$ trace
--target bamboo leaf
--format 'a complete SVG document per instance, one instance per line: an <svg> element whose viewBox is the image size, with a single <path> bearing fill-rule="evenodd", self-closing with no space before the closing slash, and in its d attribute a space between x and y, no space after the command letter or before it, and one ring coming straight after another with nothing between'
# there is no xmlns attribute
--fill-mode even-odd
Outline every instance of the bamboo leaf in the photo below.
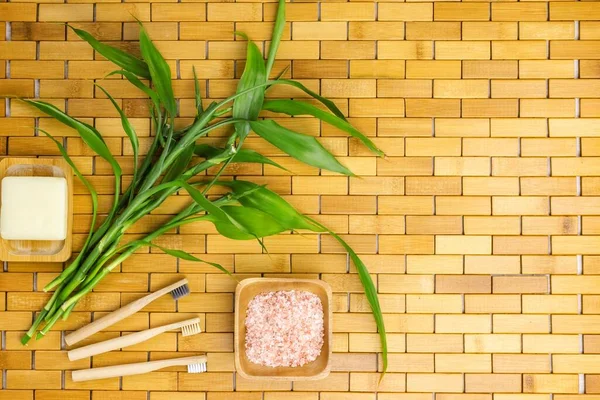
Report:
<svg viewBox="0 0 600 400"><path fill-rule="evenodd" d="M365 292L366 297L372 310L375 321L378 328L382 348L383 368L383 373L382 377L386 373L388 365L388 354L386 332L383 316L377 293L377 290L366 266L351 247L339 236L335 233L310 217L305 217L309 220L322 229L325 230L341 244L348 253L357 270L361 282Z"/></svg>
<svg viewBox="0 0 600 400"><path fill-rule="evenodd" d="M245 230L251 232L250 234L241 231L228 220L220 220L209 214L206 220L212 221L220 234L231 239L240 240L245 240L258 239L277 234L287 230L277 220L270 215L258 209L238 206L223 206L220 208L241 225L244 226Z"/></svg>
<svg viewBox="0 0 600 400"><path fill-rule="evenodd" d="M269 76L273 66L279 46L285 25L286 16L285 9L285 0L279 0L278 6L277 13L274 26L272 33L271 41L266 66L266 77Z"/></svg>
<svg viewBox="0 0 600 400"><path fill-rule="evenodd" d="M232 157L232 162L242 162L253 163L268 164L289 172L289 170L272 160L251 149L238 149L236 154ZM223 153L225 149L215 147L205 144L199 144L195 146L195 154L201 157L207 158L211 158Z"/></svg>
<svg viewBox="0 0 600 400"><path fill-rule="evenodd" d="M355 128L346 121L338 117L307 103L293 100L269 100L264 102L263 109L274 112L287 114L292 116L303 115L311 115L340 129L357 138L368 148L374 153L382 157L384 154L371 140Z"/></svg>
<svg viewBox="0 0 600 400"><path fill-rule="evenodd" d="M136 87L144 92L152 101L157 110L159 110L159 100L158 95L156 92L146 85L139 79L135 75L128 71L124 70L118 70L110 73L106 75L106 77L114 75L121 75L125 77L128 81Z"/></svg>
<svg viewBox="0 0 600 400"><path fill-rule="evenodd" d="M194 154L194 143L184 149L182 153L171 165L168 169L163 178L162 182L168 182L179 178L181 174L185 171L191 160Z"/></svg>
<svg viewBox="0 0 600 400"><path fill-rule="evenodd" d="M262 55L257 46L244 35L248 41L246 65L244 71L238 84L237 91L238 93L243 91L265 83L267 79L267 75L265 66ZM260 88L255 89L235 99L233 105L233 117L248 120L256 120L261 110L264 99L264 89ZM249 133L250 128L247 122L235 124L236 131L240 137L244 137Z"/></svg>
<svg viewBox="0 0 600 400"><path fill-rule="evenodd" d="M181 186L187 190L196 203L209 213L206 217L207 220L211 221L222 235L231 239L240 240L258 239L278 233L282 232L286 229L267 214L261 211L252 208L227 206L219 207L207 199L201 192L185 182L181 182Z"/></svg>
<svg viewBox="0 0 600 400"><path fill-rule="evenodd" d="M238 202L246 207L258 209L270 215L287 230L306 229L313 231L319 231L319 227L307 219L304 215L300 213L284 199L276 193L263 186L247 181L235 180L233 181L220 181L218 185L229 187L235 195Z"/></svg>
<svg viewBox="0 0 600 400"><path fill-rule="evenodd" d="M53 117L62 123L76 130L84 142L94 151L111 165L117 180L121 178L122 172L118 163L111 153L106 144L97 130L91 126L75 119L69 116L51 104L40 101L32 100L23 100L27 103L32 105L49 116Z"/></svg>
<svg viewBox="0 0 600 400"><path fill-rule="evenodd" d="M195 68L195 66L192 66L193 75L194 79L195 101L195 105L197 112L198 115L202 113L204 111L202 103L202 97L200 91L200 85L197 76Z"/></svg>
<svg viewBox="0 0 600 400"><path fill-rule="evenodd" d="M133 175L132 186L137 181L138 169L139 139L135 130L133 126L123 111L119 106L113 97L100 85L95 85L101 89L111 102L120 115L121 121L122 126L124 131L128 137L132 146L133 156ZM129 201L133 200L134 190L131 190L130 193Z"/></svg>
<svg viewBox="0 0 600 400"><path fill-rule="evenodd" d="M227 274L234 279L239 281L236 277L232 275L230 271L229 271L220 264L200 259L195 256L184 251L183 250L166 248L151 242L141 240L136 242L150 247L157 248L167 254L175 257L189 261L204 263L212 266Z"/></svg>
<svg viewBox="0 0 600 400"><path fill-rule="evenodd" d="M147 62L149 69L151 78L159 98L170 116L174 118L177 112L177 108L171 82L171 73L170 68L158 50L151 41L145 29L141 25L140 34L140 47L143 58Z"/></svg>
<svg viewBox="0 0 600 400"><path fill-rule="evenodd" d="M301 134L290 130L281 126L272 120L265 120L263 121L254 121L250 122L253 131L273 145L296 159L312 166L343 174L353 176L352 172L344 166L327 150L314 137Z"/></svg>
<svg viewBox="0 0 600 400"><path fill-rule="evenodd" d="M230 223L243 233L250 234L244 226L231 217L224 211L219 207L210 201L197 189L190 185L184 181L180 182L181 187L185 189L196 203L202 207L207 212L215 217L219 221L228 222Z"/></svg>
<svg viewBox="0 0 600 400"><path fill-rule="evenodd" d="M81 249L79 254L73 262L69 265L68 269L76 270L84 254L87 249L93 234L94 228L96 223L98 207L98 196L96 191L92 184L83 175L71 159L63 145L55 138L51 134L40 128L36 129L40 131L54 142L65 161L70 165L73 171L78 178L84 185L90 194L92 205L92 218L88 235ZM50 290L62 281L61 275L60 275L44 287L44 291Z"/></svg>
<svg viewBox="0 0 600 400"><path fill-rule="evenodd" d="M107 59L125 70L130 72L136 75L147 79L150 78L150 72L147 64L143 61L131 55L120 49L101 43L86 31L75 28L69 25L66 25L70 28L82 39L87 42L99 53Z"/></svg>
<svg viewBox="0 0 600 400"><path fill-rule="evenodd" d="M341 111L335 104L334 102L322 96L311 90L305 86L301 83L293 80L283 79L279 79L277 84L283 84L295 87L301 90L312 97L320 102L324 105L334 114L342 120L346 121L345 117Z"/></svg>

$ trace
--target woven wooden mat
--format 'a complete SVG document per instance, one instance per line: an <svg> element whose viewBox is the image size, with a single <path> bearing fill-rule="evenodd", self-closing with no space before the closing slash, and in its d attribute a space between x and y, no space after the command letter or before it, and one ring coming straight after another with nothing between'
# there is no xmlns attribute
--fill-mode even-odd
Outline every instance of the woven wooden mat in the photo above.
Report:
<svg viewBox="0 0 600 400"><path fill-rule="evenodd" d="M291 75L322 94L334 98L352 122L384 149L388 158L378 160L339 131L307 118L278 120L317 137L362 179L334 176L297 163L253 136L246 143L295 172L294 176L268 166L231 167L230 172L269 186L339 232L362 254L377 283L388 328L390 371L376 395L379 341L360 283L340 247L325 235L282 235L264 240L272 255L262 254L257 243L225 241L207 224L187 226L160 241L224 264L241 276L292 276L320 278L330 283L335 293L335 352L331 377L315 383L254 383L235 375L233 363L233 280L211 269L154 252L135 254L47 338L24 349L18 339L48 296L40 291L63 265L7 263L0 275L1 399L182 400L276 400L432 400L497 400L600 399L600 256L600 113L600 2L524 1L520 2L308 1L288 4L289 21L275 71L291 63ZM0 85L0 94L42 98L97 126L130 175L132 153L113 108L93 84L114 68L58 23L67 21L132 50L138 29L133 16L142 19L172 68L183 121L194 117L192 64L202 80L205 97L216 100L232 93L243 68L245 43L234 39L236 29L267 46L275 10L274 1L124 2L0 2ZM206 333L186 339L173 332L129 349L92 358L94 367L207 351L209 373L192 375L176 370L82 384L73 383L67 370L91 366L89 360L68 362L60 330L71 330L174 279L177 273L188 275L193 293L176 306L172 300L162 300L93 339L106 338L198 314ZM9 156L58 156L53 144L33 132L35 124L63 138L70 154L100 192L102 209L108 210L113 185L109 167L84 147L74 133L17 101L8 101L0 109L0 153ZM144 146L148 145L149 123L144 96L120 79L101 82L133 119ZM75 208L76 247L81 245L89 223L90 199L78 184ZM176 196L132 230L132 238L159 225L187 200ZM278 87L270 95L281 97L301 96Z"/></svg>

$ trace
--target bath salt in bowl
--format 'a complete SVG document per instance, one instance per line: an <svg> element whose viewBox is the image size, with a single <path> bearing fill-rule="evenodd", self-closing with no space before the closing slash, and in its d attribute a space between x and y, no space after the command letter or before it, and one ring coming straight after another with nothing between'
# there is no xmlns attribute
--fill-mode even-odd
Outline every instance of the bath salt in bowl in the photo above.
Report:
<svg viewBox="0 0 600 400"><path fill-rule="evenodd" d="M262 278L245 279L236 288L235 311L235 362L237 371L244 379L261 380L311 380L324 378L329 374L332 345L332 326L331 289L328 284L319 280Z"/></svg>
<svg viewBox="0 0 600 400"><path fill-rule="evenodd" d="M245 325L246 329L245 346L246 354L250 362L271 367L300 367L317 359L320 354L323 344L324 328L322 303L318 296L308 291L289 290L291 291L264 292L256 296L250 301L246 313Z"/></svg>

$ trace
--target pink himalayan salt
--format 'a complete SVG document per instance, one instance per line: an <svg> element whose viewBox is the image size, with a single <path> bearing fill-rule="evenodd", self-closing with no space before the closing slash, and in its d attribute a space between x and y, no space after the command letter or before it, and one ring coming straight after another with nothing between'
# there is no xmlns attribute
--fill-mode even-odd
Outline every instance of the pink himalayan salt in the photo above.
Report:
<svg viewBox="0 0 600 400"><path fill-rule="evenodd" d="M246 330L245 346L248 359L253 363L273 367L298 367L313 361L320 355L324 340L324 316L322 303L318 296L306 291L289 290L289 291L266 292L257 295L250 302L247 309L245 322Z"/></svg>

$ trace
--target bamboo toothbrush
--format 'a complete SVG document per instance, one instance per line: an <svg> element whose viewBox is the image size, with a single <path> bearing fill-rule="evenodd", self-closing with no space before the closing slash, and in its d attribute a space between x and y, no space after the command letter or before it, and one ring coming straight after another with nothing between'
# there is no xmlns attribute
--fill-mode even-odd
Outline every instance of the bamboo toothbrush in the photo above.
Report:
<svg viewBox="0 0 600 400"><path fill-rule="evenodd" d="M182 336L190 336L201 332L200 323L200 318L194 318L157 327L96 343L68 351L68 356L69 360L73 361L118 349L140 343L158 335L164 332L179 329L182 331Z"/></svg>
<svg viewBox="0 0 600 400"><path fill-rule="evenodd" d="M207 371L207 358L204 354L200 356L195 356L146 362L137 363L78 370L72 372L72 381L77 382L90 380L103 379L122 376L142 374L168 367L175 366L182 366L187 365L187 373L202 373Z"/></svg>
<svg viewBox="0 0 600 400"><path fill-rule="evenodd" d="M73 332L66 336L65 340L68 345L72 345L88 337L101 330L118 322L135 313L147 305L165 294L170 292L175 301L189 294L190 290L187 284L188 280L184 278L181 280L139 299L132 302Z"/></svg>

